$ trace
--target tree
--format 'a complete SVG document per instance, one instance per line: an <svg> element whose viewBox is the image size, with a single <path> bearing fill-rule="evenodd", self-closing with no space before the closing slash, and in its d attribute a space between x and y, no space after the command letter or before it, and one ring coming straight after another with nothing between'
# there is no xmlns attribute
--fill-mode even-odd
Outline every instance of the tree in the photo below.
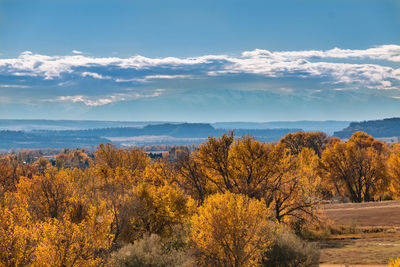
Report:
<svg viewBox="0 0 400 267"><path fill-rule="evenodd" d="M17 205L26 207L28 211L35 220L44 220L47 218L61 218L69 205L72 195L72 188L68 183L68 179L64 171L58 172L54 169L50 169L45 172L43 176L35 176L31 179L22 176L17 186L16 191L9 196L11 197Z"/></svg>
<svg viewBox="0 0 400 267"><path fill-rule="evenodd" d="M277 169L276 179L274 180L275 188L268 196L269 198L267 202L274 212L275 217L278 222L293 220L302 223L316 219L315 208L319 201L320 197L321 180L317 174L316 169L318 165L318 157L311 148L305 148L297 155L292 155L287 151L278 146L276 148L279 152L279 160L276 164Z"/></svg>
<svg viewBox="0 0 400 267"><path fill-rule="evenodd" d="M149 158L144 151L134 148L127 150L117 148L113 145L109 143L105 145L101 144L95 153L95 171L97 182L96 187L101 199L105 200L108 207L113 213L112 233L114 237L113 243L116 244L119 239L120 234L124 231L129 222L130 217L127 211L133 197L133 188L139 184L143 178L143 174L149 162Z"/></svg>
<svg viewBox="0 0 400 267"><path fill-rule="evenodd" d="M162 237L167 237L171 235L175 226L182 226L188 223L195 210L194 201L176 186L168 183L162 186L157 186L146 184L139 185L133 189L132 199L127 207L123 211L128 219L121 233L120 239L126 243L131 243L140 238L145 234L156 234Z"/></svg>
<svg viewBox="0 0 400 267"><path fill-rule="evenodd" d="M222 193L226 190L231 190L233 186L232 178L229 172L229 151L234 140L234 135L231 131L229 135L225 134L219 138L211 137L208 138L208 141L200 145L198 150L195 155L196 159L202 167L208 179L218 191Z"/></svg>
<svg viewBox="0 0 400 267"><path fill-rule="evenodd" d="M342 142L337 142L327 147L322 156L320 167L322 172L321 175L327 178L330 182L338 195L344 197L343 192L349 197L352 202L359 202L375 200L381 196L384 188L387 183L387 179L385 166L387 146L382 142L377 141L367 134L362 132L356 132L346 143Z"/></svg>
<svg viewBox="0 0 400 267"><path fill-rule="evenodd" d="M298 132L296 133L290 133L285 136L280 140L279 145L290 150L291 154L297 155L301 152L303 148L310 148L320 157L326 145L329 141L329 139L325 133L321 132Z"/></svg>
<svg viewBox="0 0 400 267"><path fill-rule="evenodd" d="M29 216L24 209L20 207L15 209L3 208L0 209L0 266L26 266L31 265L34 260L34 254L38 239L37 231L34 224L30 219Z"/></svg>
<svg viewBox="0 0 400 267"><path fill-rule="evenodd" d="M187 152L186 154L183 154L176 160L175 165L178 174L177 177L177 182L181 188L183 188L193 199L197 200L199 205L203 204L205 197L211 193L210 184L204 170L199 162L194 159L194 153Z"/></svg>
<svg viewBox="0 0 400 267"><path fill-rule="evenodd" d="M244 195L234 194L227 191L224 195L219 193L212 195L206 199L203 206L199 208L198 213L192 219L191 237L194 243L194 247L198 252L199 262L205 265L222 266L255 266L259 264L263 254L269 247L272 243L271 226L269 219L269 211L263 202L258 200L252 199Z"/></svg>
<svg viewBox="0 0 400 267"><path fill-rule="evenodd" d="M400 150L399 152L395 150L390 156L390 157L387 162L388 172L390 178L389 187L390 192L393 197L398 198L400 197Z"/></svg>
<svg viewBox="0 0 400 267"><path fill-rule="evenodd" d="M108 251L111 245L112 236L109 235L109 229L112 218L111 214L105 210L105 204L98 207L91 207L88 215L81 223L73 223L67 217L61 220L55 219L49 219L43 222L38 223L37 227L39 234L39 242L35 249L34 258L34 266L57 266L61 267L68 266L98 266L104 264L104 251Z"/></svg>
<svg viewBox="0 0 400 267"><path fill-rule="evenodd" d="M246 136L232 141L233 136L225 135L217 139L211 138L200 146L199 150L194 152L194 159L201 171L191 173L191 181L205 177L205 185L201 189L208 188L212 192L231 192L246 195L260 200L264 200L267 206L273 209L276 218L279 222L286 216L304 217L301 212L311 216L316 198L310 184L315 183L316 175L308 165L315 166L318 158L311 148L303 148L307 153L292 154L289 149L281 145L268 144L257 141L252 137Z"/></svg>

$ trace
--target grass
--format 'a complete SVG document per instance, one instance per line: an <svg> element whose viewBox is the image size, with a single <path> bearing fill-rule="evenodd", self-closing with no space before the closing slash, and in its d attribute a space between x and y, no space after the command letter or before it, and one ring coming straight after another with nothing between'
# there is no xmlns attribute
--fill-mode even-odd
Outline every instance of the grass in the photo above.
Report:
<svg viewBox="0 0 400 267"><path fill-rule="evenodd" d="M393 258L400 257L400 201L379 202L356 204L352 203L344 204L335 204L325 205L321 211L324 216L331 222L329 231L331 235L326 235L323 240L318 241L321 249L320 263L325 264L337 264L343 266L363 265L380 266L387 266L389 258Z"/></svg>
<svg viewBox="0 0 400 267"><path fill-rule="evenodd" d="M394 258L400 256L400 233L392 233L382 232L380 233L346 234L344 235L334 235L330 238L328 240L320 241L321 252L320 263L339 264L387 264L390 257Z"/></svg>

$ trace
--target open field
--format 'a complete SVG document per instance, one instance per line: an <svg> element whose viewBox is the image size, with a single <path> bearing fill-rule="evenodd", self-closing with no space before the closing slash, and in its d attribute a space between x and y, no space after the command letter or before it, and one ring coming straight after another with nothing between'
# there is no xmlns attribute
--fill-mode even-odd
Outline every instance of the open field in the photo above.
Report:
<svg viewBox="0 0 400 267"><path fill-rule="evenodd" d="M392 201L373 202L365 203L356 203L334 204L329 204L322 207L324 215L330 220L339 225L345 225L354 224L360 227L382 226L383 227L393 227L400 228L400 200L396 200Z"/></svg>
<svg viewBox="0 0 400 267"><path fill-rule="evenodd" d="M320 241L322 266L334 266L329 264L336 264L336 266L354 265L359 266L386 266L390 257L400 257L400 201L387 201L383 202L334 204L324 205L322 211L326 218L332 222L333 228L342 229L342 233L338 234L332 233L326 240Z"/></svg>

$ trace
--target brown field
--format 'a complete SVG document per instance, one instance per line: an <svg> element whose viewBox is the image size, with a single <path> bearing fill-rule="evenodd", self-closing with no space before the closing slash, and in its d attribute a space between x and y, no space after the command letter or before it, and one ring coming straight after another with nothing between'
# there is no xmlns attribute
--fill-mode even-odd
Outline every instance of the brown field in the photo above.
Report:
<svg viewBox="0 0 400 267"><path fill-rule="evenodd" d="M322 206L322 212L328 219L339 225L345 225L354 224L361 227L374 227L379 226L400 228L400 200L395 200L393 201L372 202L366 203L356 203L334 204L330 204Z"/></svg>
<svg viewBox="0 0 400 267"><path fill-rule="evenodd" d="M383 201L385 202L362 203L328 204L323 206L321 212L331 223L333 229L341 229L340 233L333 232L327 239L319 242L321 249L321 266L387 266L388 259L392 257L400 257L400 201Z"/></svg>

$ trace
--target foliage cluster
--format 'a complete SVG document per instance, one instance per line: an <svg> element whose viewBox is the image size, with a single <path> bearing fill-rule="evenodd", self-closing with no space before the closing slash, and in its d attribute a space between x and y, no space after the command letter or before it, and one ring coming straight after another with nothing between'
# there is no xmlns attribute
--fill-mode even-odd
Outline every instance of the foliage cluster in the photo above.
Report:
<svg viewBox="0 0 400 267"><path fill-rule="evenodd" d="M43 158L34 160L14 155L6 155L0 158L0 266L100 266L104 265L127 266L260 266L314 266L318 261L317 247L304 242L294 234L319 222L316 210L319 203L338 199L356 202L380 200L385 197L396 198L400 197L400 145L390 147L361 132L356 133L347 141L328 137L322 133L299 133L286 135L278 144L262 143L248 136L236 140L232 132L217 138L211 137L197 148L176 147L164 159L151 159L142 149L121 149L110 144L100 145L92 157L81 150L66 150L58 155L53 163Z"/></svg>

